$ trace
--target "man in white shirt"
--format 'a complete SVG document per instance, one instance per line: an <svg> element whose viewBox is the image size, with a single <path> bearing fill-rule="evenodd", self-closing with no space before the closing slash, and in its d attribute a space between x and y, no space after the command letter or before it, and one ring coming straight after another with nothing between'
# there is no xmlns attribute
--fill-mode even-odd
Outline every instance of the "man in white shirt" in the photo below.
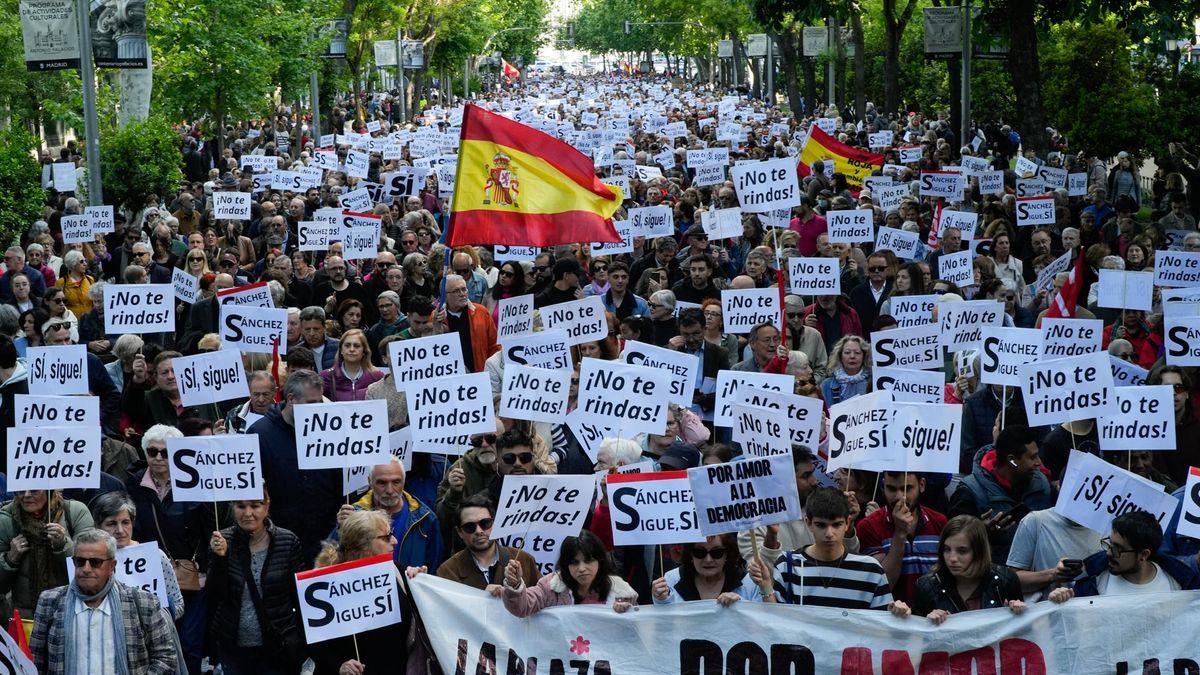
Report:
<svg viewBox="0 0 1200 675"><path fill-rule="evenodd" d="M1100 535L1091 529L1071 521L1050 508L1031 512L1019 522L1006 564L1017 573L1027 604L1043 600L1056 588L1066 584L1082 572L1082 568L1067 561L1082 561L1100 548Z"/></svg>
<svg viewBox="0 0 1200 675"><path fill-rule="evenodd" d="M1162 528L1152 515L1143 511L1135 511L1118 516L1112 522L1110 536L1101 540L1101 550L1084 561L1085 577L1076 582L1073 595L1083 596L1106 595L1122 595L1195 589L1200 588L1200 577L1194 565L1172 557L1156 554L1163 537ZM1050 600L1059 601L1071 595L1071 589L1061 588L1050 593Z"/></svg>

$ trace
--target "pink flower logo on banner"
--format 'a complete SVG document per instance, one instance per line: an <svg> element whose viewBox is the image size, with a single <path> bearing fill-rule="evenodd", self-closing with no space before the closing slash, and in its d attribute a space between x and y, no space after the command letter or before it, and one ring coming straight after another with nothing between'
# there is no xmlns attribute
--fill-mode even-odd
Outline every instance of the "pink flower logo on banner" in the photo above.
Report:
<svg viewBox="0 0 1200 675"><path fill-rule="evenodd" d="M571 646L570 651L580 656L584 655L590 651L590 642L581 636L578 636L570 642Z"/></svg>

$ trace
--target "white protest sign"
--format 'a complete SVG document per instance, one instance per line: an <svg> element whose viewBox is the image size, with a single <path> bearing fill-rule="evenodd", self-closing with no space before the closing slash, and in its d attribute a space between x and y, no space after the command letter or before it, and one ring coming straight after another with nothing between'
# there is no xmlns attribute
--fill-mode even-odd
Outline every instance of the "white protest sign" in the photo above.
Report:
<svg viewBox="0 0 1200 675"><path fill-rule="evenodd" d="M609 510L614 544L618 546L633 545L647 545L702 542L705 538L700 533L690 484L686 470L642 473L620 473L607 476Z"/></svg>
<svg viewBox="0 0 1200 675"><path fill-rule="evenodd" d="M85 395L90 393L88 378L87 353L85 345L60 345L55 346L27 348L28 388L30 394L62 395L79 394Z"/></svg>
<svg viewBox="0 0 1200 675"><path fill-rule="evenodd" d="M89 206L84 208L84 213L89 219L92 232L93 235L113 232L115 228L114 206L110 205L98 205L96 206Z"/></svg>
<svg viewBox="0 0 1200 675"><path fill-rule="evenodd" d="M735 403L732 408L736 421L733 427L732 440L741 446L743 453L749 457L764 457L781 454L791 454L791 442L790 423L785 410L740 403Z"/></svg>
<svg viewBox="0 0 1200 675"><path fill-rule="evenodd" d="M729 165L729 147L718 147L687 150L686 162L689 167L694 169L699 167L712 166L724 167Z"/></svg>
<svg viewBox="0 0 1200 675"><path fill-rule="evenodd" d="M89 427L100 427L99 404L100 399L94 396L46 395L14 394L14 427L66 427L70 426Z"/></svg>
<svg viewBox="0 0 1200 675"><path fill-rule="evenodd" d="M580 383L578 395L578 406L592 423L626 432L663 433L665 429L673 374L654 368L585 357L580 368Z"/></svg>
<svg viewBox="0 0 1200 675"><path fill-rule="evenodd" d="M911 193L911 186L907 183L897 183L893 184L884 185L872 188L872 196L874 200L880 207L886 211L893 209L898 209L903 197Z"/></svg>
<svg viewBox="0 0 1200 675"><path fill-rule="evenodd" d="M1068 175L1068 171L1064 169L1047 166L1043 166L1038 169L1037 175L1044 183L1046 187L1054 189L1067 187Z"/></svg>
<svg viewBox="0 0 1200 675"><path fill-rule="evenodd" d="M923 148L920 146L904 146L899 148L898 148L901 164L907 164L919 162L923 155Z"/></svg>
<svg viewBox="0 0 1200 675"><path fill-rule="evenodd" d="M669 400L687 407L692 405L699 367L699 359L692 354L671 349L663 348L633 340L626 340L619 359L628 364L660 369L670 374L670 390L666 394Z"/></svg>
<svg viewBox="0 0 1200 675"><path fill-rule="evenodd" d="M91 219L86 215L80 214L78 215L65 215L61 216L62 239L65 244L89 243L94 242L94 235L92 230Z"/></svg>
<svg viewBox="0 0 1200 675"><path fill-rule="evenodd" d="M249 220L251 216L251 194L242 192L222 191L213 193L212 197L213 217L219 219Z"/></svg>
<svg viewBox="0 0 1200 675"><path fill-rule="evenodd" d="M618 437L617 430L591 423L586 415L577 407L565 416L565 421L568 427L592 463L596 464L598 449L604 439ZM632 439L636 437L637 433L625 433L624 437Z"/></svg>
<svg viewBox="0 0 1200 675"><path fill-rule="evenodd" d="M938 267L938 278L956 285L960 287L973 285L973 268L972 263L974 256L970 249L940 256Z"/></svg>
<svg viewBox="0 0 1200 675"><path fill-rule="evenodd" d="M518 296L501 299L498 303L498 318L497 341L501 342L508 338L533 333L533 323L534 297L532 293Z"/></svg>
<svg viewBox="0 0 1200 675"><path fill-rule="evenodd" d="M920 370L943 367L943 360L939 344L941 327L937 324L927 324L874 332L871 344L871 362L874 367L888 367Z"/></svg>
<svg viewBox="0 0 1200 675"><path fill-rule="evenodd" d="M1067 175L1068 183L1067 181L1068 197L1081 197L1086 195L1087 191L1087 173L1071 173Z"/></svg>
<svg viewBox="0 0 1200 675"><path fill-rule="evenodd" d="M568 344L573 345L591 341L602 340L608 336L608 326L602 299L598 294L583 299L551 305L541 309L541 316L545 330L561 329L566 332Z"/></svg>
<svg viewBox="0 0 1200 675"><path fill-rule="evenodd" d="M172 285L176 299L189 304L194 304L197 298L199 281L197 277L190 274L179 268L173 268L172 275Z"/></svg>
<svg viewBox="0 0 1200 675"><path fill-rule="evenodd" d="M628 217L632 236L642 236L649 238L672 235L674 230L673 215L671 207L664 205L647 207L633 208L628 210Z"/></svg>
<svg viewBox="0 0 1200 675"><path fill-rule="evenodd" d="M1114 412L1113 382L1108 355L1102 351L1089 354L1047 361L1043 360L1019 366L1018 371L1024 396L1024 402L1030 426L1038 426L1110 415Z"/></svg>
<svg viewBox="0 0 1200 675"><path fill-rule="evenodd" d="M980 382L984 384L995 384L1020 387L1021 383L1018 373L1018 366L1040 360L1043 349L1043 336L1040 331L1032 329L989 326L983 329Z"/></svg>
<svg viewBox="0 0 1200 675"><path fill-rule="evenodd" d="M896 465L894 453L888 439L889 427L894 414L894 398L890 391L875 391L831 406L829 413L830 427L828 439L828 471L833 472L840 468L860 468L875 470Z"/></svg>
<svg viewBox="0 0 1200 675"><path fill-rule="evenodd" d="M726 166L713 164L695 167L695 178L692 184L696 187L700 187L716 185L724 183Z"/></svg>
<svg viewBox="0 0 1200 675"><path fill-rule="evenodd" d="M526 547L532 553L541 541L579 535L585 517L591 506L596 487L595 477L588 475L509 475L504 477L492 532L492 538L515 536L523 541L509 545Z"/></svg>
<svg viewBox="0 0 1200 675"><path fill-rule="evenodd" d="M609 243L603 242L591 242L592 257L596 257L632 253L634 242L631 223L627 220L614 220L613 225L622 241Z"/></svg>
<svg viewBox="0 0 1200 675"><path fill-rule="evenodd" d="M894 138L893 131L886 130L869 134L869 146L872 150L884 148L892 144Z"/></svg>
<svg viewBox="0 0 1200 675"><path fill-rule="evenodd" d="M1170 251L1155 251L1155 272L1154 285L1169 287L1189 287L1200 286L1200 253L1196 252Z"/></svg>
<svg viewBox="0 0 1200 675"><path fill-rule="evenodd" d="M764 288L762 289L722 289L721 294L722 310L726 332L732 334L748 334L757 324L770 323L778 329L781 324L778 289Z"/></svg>
<svg viewBox="0 0 1200 675"><path fill-rule="evenodd" d="M933 294L926 295L896 296L890 298L892 316L896 319L899 327L906 327L934 323L933 312L938 302L940 296Z"/></svg>
<svg viewBox="0 0 1200 675"><path fill-rule="evenodd" d="M923 244L918 233L893 228L881 227L876 235L874 250L878 252L890 250L901 260L915 260L922 249Z"/></svg>
<svg viewBox="0 0 1200 675"><path fill-rule="evenodd" d="M1023 179L1019 178L1015 182L1015 196L1019 199L1044 195L1046 188L1045 182L1037 178L1027 178Z"/></svg>
<svg viewBox="0 0 1200 675"><path fill-rule="evenodd" d="M986 171L978 174L978 184L981 195L989 195L1004 194L1005 190L1004 179L1004 172L1000 171Z"/></svg>
<svg viewBox="0 0 1200 675"><path fill-rule="evenodd" d="M495 261L498 264L508 261L534 261L541 251L540 247L532 246L518 246L496 245Z"/></svg>
<svg viewBox="0 0 1200 675"><path fill-rule="evenodd" d="M1002 326L1004 314L1004 302L989 300L973 300L962 302L938 302L937 307L941 331L940 344L949 351L954 352L979 348L982 341L982 329L986 326Z"/></svg>
<svg viewBox="0 0 1200 675"><path fill-rule="evenodd" d="M739 388L734 397L738 402L734 406L742 404L782 412L787 420L791 444L804 446L810 449L818 448L821 429L824 423L822 400L807 396L801 396L792 393L759 388L747 385ZM731 413L736 416L736 408L730 407Z"/></svg>
<svg viewBox="0 0 1200 675"><path fill-rule="evenodd" d="M737 422L732 408L734 404L745 400L757 405L766 405L743 397L739 389L743 387L749 387L776 392L792 393L795 380L792 376L785 374L735 371L725 369L718 371L716 395L716 406L714 412L714 425L732 428Z"/></svg>
<svg viewBox="0 0 1200 675"><path fill-rule="evenodd" d="M791 293L799 295L837 295L841 293L839 261L835 258L809 257L792 257L787 260L789 272L789 289Z"/></svg>
<svg viewBox="0 0 1200 675"><path fill-rule="evenodd" d="M1190 466L1182 501L1183 507L1178 522L1177 535L1200 539L1200 468Z"/></svg>
<svg viewBox="0 0 1200 675"><path fill-rule="evenodd" d="M742 209L747 212L762 213L775 209L799 206L801 197L795 159L790 158L781 158L766 161L739 163L731 168L730 173Z"/></svg>
<svg viewBox="0 0 1200 675"><path fill-rule="evenodd" d="M363 179L368 178L370 157L368 152L363 152L355 150L348 150L346 154L344 167L346 175Z"/></svg>
<svg viewBox="0 0 1200 675"><path fill-rule="evenodd" d="M273 354L277 345L280 356L286 355L287 333L287 310L283 308L266 308L255 306L240 306L232 304L222 304L220 308L220 322L218 334L221 340L222 349L236 349L244 352Z"/></svg>
<svg viewBox="0 0 1200 675"><path fill-rule="evenodd" d="M60 193L75 192L76 188L76 168L73 162L54 162L52 165L52 172L55 190Z"/></svg>
<svg viewBox="0 0 1200 675"><path fill-rule="evenodd" d="M978 213L959 211L946 209L942 213L942 218L940 222L940 230L943 234L948 228L955 228L960 231L962 241L969 241L975 238L978 221Z"/></svg>
<svg viewBox="0 0 1200 675"><path fill-rule="evenodd" d="M307 571L296 574L296 585L300 615L306 641L311 644L359 633L400 623L402 618L397 572L392 552Z"/></svg>
<svg viewBox="0 0 1200 675"><path fill-rule="evenodd" d="M944 399L945 374L939 370L916 370L904 368L884 367L874 367L870 370L874 390L890 392L895 402L918 403L941 403Z"/></svg>
<svg viewBox="0 0 1200 675"><path fill-rule="evenodd" d="M711 536L800 519L801 514L793 461L790 453L767 457L748 459L688 469L688 473L702 535Z"/></svg>
<svg viewBox="0 0 1200 675"><path fill-rule="evenodd" d="M466 371L459 334L454 332L411 339L391 341L388 345L388 354L396 390L403 391L403 385L409 382L463 374Z"/></svg>
<svg viewBox="0 0 1200 675"><path fill-rule="evenodd" d="M985 158L967 155L963 155L960 159L960 163L965 173L970 176L977 176L989 170L989 163Z"/></svg>
<svg viewBox="0 0 1200 675"><path fill-rule="evenodd" d="M1042 324L1043 347L1040 359L1054 359L1071 356L1076 356L1100 351L1104 327L1102 319L1095 319L1044 318Z"/></svg>
<svg viewBox="0 0 1200 675"><path fill-rule="evenodd" d="M1165 356L1167 364L1182 366L1195 366L1200 365L1200 316L1167 316L1165 320Z"/></svg>
<svg viewBox="0 0 1200 675"><path fill-rule="evenodd" d="M414 443L419 443L451 434L464 435L495 432L495 423L492 387L487 373L480 372L405 383L403 389L406 395ZM385 436L387 431L386 406L383 422Z"/></svg>
<svg viewBox="0 0 1200 675"><path fill-rule="evenodd" d="M370 192L367 188L360 188L355 190L345 193L339 197L339 205L345 210L353 212L362 212L370 210L373 205Z"/></svg>
<svg viewBox="0 0 1200 675"><path fill-rule="evenodd" d="M118 550L115 562L114 578L124 585L139 588L157 597L161 607L169 609L170 605L166 592L166 587L163 570L163 556L156 541L125 546ZM66 565L68 583L73 583L75 576L75 565ZM10 671L0 670L6 673Z"/></svg>
<svg viewBox="0 0 1200 675"><path fill-rule="evenodd" d="M1092 454L1072 450L1062 481L1054 511L1068 519L1106 536L1111 532L1111 521L1120 515L1137 510L1149 512L1164 529L1180 502L1163 490L1162 486L1112 464Z"/></svg>
<svg viewBox="0 0 1200 675"><path fill-rule="evenodd" d="M1130 271L1106 269L1099 269L1099 288L1097 300L1097 307L1149 311L1152 307L1152 296L1154 281L1154 273L1147 271Z"/></svg>
<svg viewBox="0 0 1200 675"><path fill-rule="evenodd" d="M361 260L374 259L378 251L381 231L376 218L376 224L372 225L351 227L343 230L343 259L348 260Z"/></svg>
<svg viewBox="0 0 1200 675"><path fill-rule="evenodd" d="M1014 168L1015 173L1020 177L1035 176L1039 165L1034 161L1023 156L1017 156Z"/></svg>
<svg viewBox="0 0 1200 675"><path fill-rule="evenodd" d="M898 402L894 405L895 415L892 427L891 442L898 445L893 452L901 457L901 464L890 468L894 470L954 474L959 468L962 425L962 404L922 403L906 403Z"/></svg>
<svg viewBox="0 0 1200 675"><path fill-rule="evenodd" d="M250 285L233 288L218 290L216 294L219 303L223 306L227 305L250 306L268 308L275 308L271 296L268 282L258 282Z"/></svg>
<svg viewBox="0 0 1200 675"><path fill-rule="evenodd" d="M299 404L295 406L295 424L298 465L300 469L339 469L352 464L373 465L387 462L390 454L387 402L381 399L327 403ZM410 411L414 407L409 399Z"/></svg>
<svg viewBox="0 0 1200 675"><path fill-rule="evenodd" d="M177 357L172 361L182 406L188 407L249 397L248 383L241 356L237 351L223 349L188 357Z"/></svg>
<svg viewBox="0 0 1200 675"><path fill-rule="evenodd" d="M171 470L173 499L188 502L207 502L263 499L263 479L259 441L261 437L256 434L224 434L215 436L198 436L167 439L168 460Z"/></svg>
<svg viewBox="0 0 1200 675"><path fill-rule="evenodd" d="M101 461L101 436L99 427L19 427L8 430L8 446L6 450L8 490L15 493L27 490L92 489L100 487Z"/></svg>
<svg viewBox="0 0 1200 675"><path fill-rule="evenodd" d="M1056 221L1054 196L1042 196L1040 197L1022 197L1016 199L1016 225L1021 226L1031 226L1054 225Z"/></svg>
<svg viewBox="0 0 1200 675"><path fill-rule="evenodd" d="M556 424L561 422L566 413L572 372L565 370L554 370L509 363L504 370L499 415L505 418L545 422Z"/></svg>
<svg viewBox="0 0 1200 675"><path fill-rule="evenodd" d="M168 333L175 331L175 295L173 286L169 284L106 284L103 289L105 332L113 334L130 333Z"/></svg>
<svg viewBox="0 0 1200 675"><path fill-rule="evenodd" d="M1148 376L1148 370L1141 367L1122 358L1115 357L1110 354L1110 360L1115 387L1139 386L1145 383Z"/></svg>
<svg viewBox="0 0 1200 675"><path fill-rule="evenodd" d="M948 200L957 200L961 198L962 192L960 185L961 178L960 173L944 171L921 171L919 178L919 196L924 197L940 198Z"/></svg>
<svg viewBox="0 0 1200 675"><path fill-rule="evenodd" d="M874 241L875 237L872 209L857 209L853 210L837 210L827 212L826 217L828 229L828 242L833 243L843 243L854 244Z"/></svg>
<svg viewBox="0 0 1200 675"><path fill-rule="evenodd" d="M734 237L741 237L743 233L741 218L742 210L738 207L708 210L700 213L702 227L710 240L715 240Z"/></svg>
<svg viewBox="0 0 1200 675"><path fill-rule="evenodd" d="M565 330L545 330L539 332L526 334L501 341L504 363L514 363L542 368L571 370L573 364Z"/></svg>
<svg viewBox="0 0 1200 675"><path fill-rule="evenodd" d="M1097 422L1101 450L1109 451L1158 450L1176 450L1176 421L1173 402L1173 389L1171 385L1152 385L1131 387L1116 387L1113 392L1117 414L1099 418Z"/></svg>
<svg viewBox="0 0 1200 675"><path fill-rule="evenodd" d="M314 221L298 221L299 251L327 251L331 243L342 238L342 226L337 222Z"/></svg>

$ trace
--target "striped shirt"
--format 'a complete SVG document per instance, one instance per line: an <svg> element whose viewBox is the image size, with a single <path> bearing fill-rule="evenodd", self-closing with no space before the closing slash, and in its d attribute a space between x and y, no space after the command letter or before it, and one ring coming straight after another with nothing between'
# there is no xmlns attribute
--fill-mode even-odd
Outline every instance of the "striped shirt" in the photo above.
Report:
<svg viewBox="0 0 1200 675"><path fill-rule="evenodd" d="M870 556L847 553L842 559L828 562L815 559L801 549L782 555L775 567L775 587L782 603L850 609L886 609L892 598L886 575L880 563Z"/></svg>

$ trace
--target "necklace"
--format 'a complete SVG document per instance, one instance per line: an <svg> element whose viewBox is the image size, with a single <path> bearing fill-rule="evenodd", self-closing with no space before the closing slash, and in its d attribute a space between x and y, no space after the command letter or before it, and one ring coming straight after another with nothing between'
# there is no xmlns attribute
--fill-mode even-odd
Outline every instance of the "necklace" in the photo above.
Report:
<svg viewBox="0 0 1200 675"><path fill-rule="evenodd" d="M835 573L841 569L847 557L847 552L843 550L843 554L837 559L837 565L828 565L833 561L827 561L821 560L810 554L807 554L810 558L820 564L819 567L832 567ZM828 590L836 574L823 575L821 583L824 589Z"/></svg>
<svg viewBox="0 0 1200 675"><path fill-rule="evenodd" d="M253 548L263 542L267 538L268 534L264 527L261 533L258 537L251 537L249 540L249 546Z"/></svg>

